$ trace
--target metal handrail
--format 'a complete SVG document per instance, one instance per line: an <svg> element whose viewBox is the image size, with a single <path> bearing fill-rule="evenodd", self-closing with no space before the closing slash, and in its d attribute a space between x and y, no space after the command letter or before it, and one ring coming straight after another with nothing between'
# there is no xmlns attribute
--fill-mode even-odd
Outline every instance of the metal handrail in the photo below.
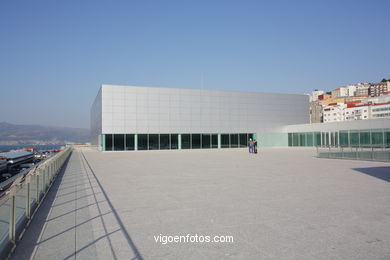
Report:
<svg viewBox="0 0 390 260"><path fill-rule="evenodd" d="M73 148L71 147L67 147L55 155L36 165L29 169L14 176L12 184L0 195L0 210L4 209L6 203L10 202L9 213L9 228L7 241L4 241L4 232L0 234L0 258L6 258L15 246L22 228L17 229L17 223L24 221L23 229L32 217L52 184L55 178L72 152ZM17 219L16 212L16 197L19 191L22 190L24 185L27 185L25 197L25 213ZM34 178L36 178L36 199L33 204L31 201L32 189L31 185ZM40 184L40 178L42 181Z"/></svg>
<svg viewBox="0 0 390 260"><path fill-rule="evenodd" d="M372 145L350 146L336 146L329 145L325 146L316 146L317 153L317 157L322 158L347 159L369 160L382 161L390 161L390 147L382 145Z"/></svg>

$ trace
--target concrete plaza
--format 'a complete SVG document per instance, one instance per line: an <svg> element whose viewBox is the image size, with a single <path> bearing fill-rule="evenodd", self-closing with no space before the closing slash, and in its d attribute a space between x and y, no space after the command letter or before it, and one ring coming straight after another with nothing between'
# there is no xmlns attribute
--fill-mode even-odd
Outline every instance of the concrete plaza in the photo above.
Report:
<svg viewBox="0 0 390 260"><path fill-rule="evenodd" d="M227 259L390 259L390 163L315 158L315 149L264 148L256 155L248 153L246 149L161 151L117 152L99 152L85 149L74 151L65 169L59 176L13 254L14 259ZM153 236L166 235L228 235L234 238L234 243L156 243Z"/></svg>

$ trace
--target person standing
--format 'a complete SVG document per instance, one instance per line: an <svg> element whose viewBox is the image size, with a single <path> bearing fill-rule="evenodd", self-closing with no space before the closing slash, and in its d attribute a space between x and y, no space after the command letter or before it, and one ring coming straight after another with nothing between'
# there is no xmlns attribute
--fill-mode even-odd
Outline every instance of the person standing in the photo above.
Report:
<svg viewBox="0 0 390 260"><path fill-rule="evenodd" d="M254 153L257 154L257 140L253 140L253 145Z"/></svg>
<svg viewBox="0 0 390 260"><path fill-rule="evenodd" d="M251 137L249 140L249 153L253 153L253 142Z"/></svg>

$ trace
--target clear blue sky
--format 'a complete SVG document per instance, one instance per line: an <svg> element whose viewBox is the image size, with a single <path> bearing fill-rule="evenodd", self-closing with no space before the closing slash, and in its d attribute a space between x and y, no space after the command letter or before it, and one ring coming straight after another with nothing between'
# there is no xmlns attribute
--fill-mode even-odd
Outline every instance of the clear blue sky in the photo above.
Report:
<svg viewBox="0 0 390 260"><path fill-rule="evenodd" d="M187 0L173 1L68 1L20 1L2 0L0 4L0 85L1 93L0 120L15 123L32 123L57 126L89 127L89 111L100 85L104 83L185 88L200 88L203 73L204 89L218 89L269 92L307 93L316 88L329 90L348 83L378 81L385 77L390 79L390 1L215 1Z"/></svg>

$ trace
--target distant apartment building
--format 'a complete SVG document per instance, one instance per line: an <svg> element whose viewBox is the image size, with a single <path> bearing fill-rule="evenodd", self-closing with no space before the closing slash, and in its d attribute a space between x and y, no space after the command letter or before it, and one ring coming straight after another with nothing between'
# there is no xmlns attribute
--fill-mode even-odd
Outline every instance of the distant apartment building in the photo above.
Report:
<svg viewBox="0 0 390 260"><path fill-rule="evenodd" d="M322 94L318 96L318 100L323 101L323 100L327 100L331 98L331 95L326 93Z"/></svg>
<svg viewBox="0 0 390 260"><path fill-rule="evenodd" d="M382 104L375 104L372 106L371 107L371 118L381 118L390 117L390 103L386 103Z"/></svg>
<svg viewBox="0 0 390 260"><path fill-rule="evenodd" d="M351 97L355 96L356 92L356 90L357 86L355 85L349 85L342 87L343 88L347 91L345 91L346 96Z"/></svg>
<svg viewBox="0 0 390 260"><path fill-rule="evenodd" d="M348 85L335 89L331 93L332 95L323 91L316 90L312 92L310 106L310 123L362 120L376 118L390 117L390 80L385 80L385 79L378 83L359 83L352 85Z"/></svg>
<svg viewBox="0 0 390 260"><path fill-rule="evenodd" d="M324 91L315 89L310 96L310 101L313 102L318 101L320 95L324 94L325 93Z"/></svg>
<svg viewBox="0 0 390 260"><path fill-rule="evenodd" d="M339 87L341 88L338 88L334 90L332 90L331 94L332 98L336 98L349 96L348 95L348 89L343 87Z"/></svg>
<svg viewBox="0 0 390 260"><path fill-rule="evenodd" d="M357 87L357 85L348 85L336 89L331 92L332 94L332 98L346 97L350 97L355 96Z"/></svg>
<svg viewBox="0 0 390 260"><path fill-rule="evenodd" d="M369 95L369 91L370 85L369 83L359 83L355 85L357 86L356 87L355 96L367 96Z"/></svg>
<svg viewBox="0 0 390 260"><path fill-rule="evenodd" d="M382 82L376 83L371 83L368 90L368 95L372 97L375 97L380 96L380 95L389 93L390 89L390 81L386 81Z"/></svg>
<svg viewBox="0 0 390 260"><path fill-rule="evenodd" d="M321 104L318 99L317 101L314 101L310 102L310 123L319 123L323 122L323 115L322 113L323 109Z"/></svg>
<svg viewBox="0 0 390 260"><path fill-rule="evenodd" d="M336 103L334 104L329 104L329 105L324 107L323 110L323 122L335 122L344 121L344 115L343 113L346 106L345 104L341 103Z"/></svg>
<svg viewBox="0 0 390 260"><path fill-rule="evenodd" d="M368 105L364 105L352 106L350 105L344 109L344 120L347 121L356 120L360 120L369 119L370 117L370 108Z"/></svg>

